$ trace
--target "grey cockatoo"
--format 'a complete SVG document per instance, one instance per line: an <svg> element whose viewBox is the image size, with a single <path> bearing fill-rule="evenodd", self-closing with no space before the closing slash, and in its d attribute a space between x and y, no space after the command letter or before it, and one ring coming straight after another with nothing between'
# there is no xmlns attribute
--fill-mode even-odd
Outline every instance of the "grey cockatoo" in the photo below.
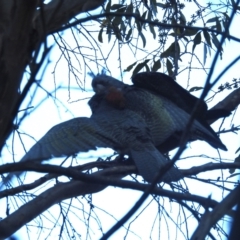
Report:
<svg viewBox="0 0 240 240"><path fill-rule="evenodd" d="M104 75L98 75L93 79L92 84L95 94L89 102L93 115L89 118L75 118L57 125L51 129L28 151L21 161L38 160L46 160L53 157L67 156L82 152L88 151L97 147L109 147L114 149L120 153L127 154L134 160L139 172L146 181L151 182L161 168L168 162L161 152L161 148L166 140L173 138L184 130L191 114L182 107L175 103L173 99L163 96L159 93L143 87L125 84L111 77ZM226 148L211 128L207 126L195 119L190 130L190 139L198 139L205 140L214 147L226 150ZM182 177L177 168L171 168L166 174L163 179L165 181L175 181ZM13 175L9 175L6 180L7 182Z"/></svg>
<svg viewBox="0 0 240 240"><path fill-rule="evenodd" d="M115 108L122 109L129 109L135 112L144 119L144 121L150 130L153 144L160 151L161 157L147 161L148 167L153 169L151 171L146 170L154 176L154 168L158 169L167 162L161 152L166 152L178 146L181 136L187 124L194 106L198 99L190 94L172 79L164 74L152 73L140 73L133 77L134 86L125 84L111 77L103 75L99 75L93 79L92 85L94 90L97 94L89 101L93 113L98 109L98 105L101 104L101 99L105 99L111 105ZM206 120L214 115L219 115L226 116L230 113L226 111L207 111L207 106L204 101L200 101L200 107L197 111L196 117L189 132L189 140L194 140L198 139L207 141L212 146L223 150L227 150L211 127L207 124ZM146 160L141 161L137 158L134 160L140 172L146 179L145 166ZM176 179L180 176L174 168ZM177 101L177 97L181 97L182 94L184 98ZM149 83L144 83L147 77ZM160 78L160 82L157 82L157 77ZM140 170L142 165L142 173ZM173 173L171 174L173 180Z"/></svg>

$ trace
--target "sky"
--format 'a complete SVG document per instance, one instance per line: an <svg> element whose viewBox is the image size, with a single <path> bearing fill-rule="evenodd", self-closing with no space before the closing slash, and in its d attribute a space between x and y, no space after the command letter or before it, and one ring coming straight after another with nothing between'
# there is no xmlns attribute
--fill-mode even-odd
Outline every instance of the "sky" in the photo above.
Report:
<svg viewBox="0 0 240 240"><path fill-rule="evenodd" d="M47 96L46 91L39 89L31 105L37 110L24 120L19 130L25 146L27 150L39 139L53 126L59 123L75 117L92 115L87 103L93 93L91 89L91 77L87 75L84 87L87 91L83 91L76 82L72 74L68 73L68 65L57 45L55 45L49 57L50 62L43 76L42 70L37 78L42 79L41 84L42 88L52 92L57 86L63 86L56 92L55 99ZM87 196L79 200L73 198L75 208L71 213L71 224L77 229L81 229L84 240L89 233L92 239L98 239L101 235L101 228L105 232L130 209L142 193L135 191L110 187L105 190L93 195L91 200L95 208L91 211L92 217L90 221L91 228L87 234L85 223L78 218L88 218L89 208ZM158 239L160 233L161 239L167 239L169 233L171 239L185 239L181 233L177 233L176 228L179 227L184 233L185 229L184 219L180 215L181 210L173 203L167 204L169 200L164 200L166 208L161 210L173 218L166 224L164 217L158 214L159 206L158 201L163 201L163 199L153 199L151 195L140 209L125 226L131 225L131 231L126 239ZM176 164L181 168L187 168L204 164L219 158L219 153L205 142L197 141L188 145L188 149L181 155L181 159ZM130 49L125 45L120 48L115 48L110 55L108 62L108 67L113 77L121 79L121 71L138 59L144 57L145 53L140 51L132 55ZM202 196L209 196L220 201L225 196L226 192L195 180L185 179L190 193L199 195L199 188ZM51 228L60 211L59 205L55 205L50 210L51 214L45 211L43 218L46 223L46 229L40 231L38 227L39 220L31 222L31 237L40 235L39 239L45 239L48 235ZM188 89L194 86L203 86L207 76L200 69L192 69L190 79L187 83L188 71L182 72L177 78L177 82ZM223 59L218 61L212 79L214 79L234 57L239 55L237 43L227 41L224 46ZM238 155L234 153L239 146L239 135L231 133L221 134L221 140L225 143L229 150L228 152L219 151L222 159L231 161ZM14 149L14 158L17 162L24 154L24 149L16 133L14 139L14 145L12 145L13 137L8 140L8 148L4 149L2 159L5 163L12 160L12 149ZM77 163L84 163L100 156L105 156L111 154L112 150L100 149L100 151L93 151L79 154ZM76 68L80 79L84 78L85 69L83 59L71 56L72 63ZM239 63L232 68L225 74L221 81L223 83L239 76ZM101 48L104 54L108 53L115 42L107 43L107 36L104 36ZM230 93L230 91L226 91L218 95L208 104L210 108ZM76 44L69 30L63 35L72 50ZM92 60L92 54L90 50L88 63L94 74L101 71ZM227 130L235 120L240 118L238 110L235 115L227 119L224 126ZM121 229L110 239L123 239L126 234L126 229ZM147 50L154 49L156 42L151 41L151 36L147 36ZM61 224L51 232L49 239L57 238ZM203 59L203 47L199 45L196 49L199 60ZM124 82L130 84L131 73L122 73ZM26 239L26 228L22 228L17 234L21 239ZM189 58L183 58L179 66L183 70L188 64ZM189 226L189 237L197 225L193 219ZM210 66L214 54L212 50L211 57L209 55L205 66ZM78 38L79 44L87 44L85 39L81 34ZM25 180L30 182L39 175L33 173ZM222 121L218 121L211 126L217 131ZM238 16L232 25L232 29L238 29ZM220 171L213 171L210 176L217 179ZM209 172L199 174L199 177L209 177ZM62 159L55 159L50 163L59 164ZM53 38L49 36L48 41L49 46L54 42ZM122 68L120 69L118 59L121 55ZM6 204L6 200L1 200L1 207ZM88 29L93 29L92 23L88 23ZM197 60L193 59L194 66L198 67ZM85 54L90 47L81 49ZM201 91L192 93L200 97ZM212 159L201 157L202 155L209 155ZM34 194L40 193L44 189L38 189ZM37 108L43 98L47 99ZM70 200L66 200L63 206L67 205ZM178 221L179 226L175 226L174 221ZM237 36L238 32L233 31L233 35ZM0 216L5 217L4 213L0 212ZM216 92L220 83L214 88ZM70 83L71 89L67 90ZM228 174L227 169L223 174ZM159 70L165 72L165 68ZM161 231L159 233L159 221ZM22 109L26 108L23 103ZM171 157L175 156L173 151ZM103 61L99 62L104 65ZM29 96L33 93L33 89ZM93 11L92 14L98 11ZM206 98L210 97L212 93Z"/></svg>

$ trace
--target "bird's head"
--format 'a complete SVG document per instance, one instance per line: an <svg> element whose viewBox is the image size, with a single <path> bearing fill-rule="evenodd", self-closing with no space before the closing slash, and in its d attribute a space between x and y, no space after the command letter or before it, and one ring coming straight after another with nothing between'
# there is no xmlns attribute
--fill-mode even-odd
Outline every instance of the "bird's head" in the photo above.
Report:
<svg viewBox="0 0 240 240"><path fill-rule="evenodd" d="M96 94L95 95L101 96L102 100L103 99L107 100L107 102L116 108L121 109L123 109L125 105L124 90L124 89L127 85L120 81L112 77L102 74L94 77L92 81L92 87L94 91ZM99 99L101 98L100 97L97 98Z"/></svg>
<svg viewBox="0 0 240 240"><path fill-rule="evenodd" d="M110 76L108 76L103 74L99 74L93 78L92 83L92 87L95 93L98 94L107 94L110 88L114 88L117 90L122 91L125 85L124 83Z"/></svg>

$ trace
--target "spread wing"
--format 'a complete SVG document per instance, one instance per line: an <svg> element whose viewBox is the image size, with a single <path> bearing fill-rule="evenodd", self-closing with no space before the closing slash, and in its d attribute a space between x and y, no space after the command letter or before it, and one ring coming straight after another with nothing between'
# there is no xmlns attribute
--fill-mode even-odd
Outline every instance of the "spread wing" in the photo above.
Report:
<svg viewBox="0 0 240 240"><path fill-rule="evenodd" d="M96 147L109 147L115 149L120 153L127 154L134 160L139 172L145 180L151 182L159 171L167 162L166 158L156 149L153 143L152 137L150 132L144 121L140 115L128 109L117 109L112 107L104 99L90 118L76 118L62 123L55 126L46 133L26 154L20 161L28 161L32 160L39 161L46 160L53 157L69 156L77 153L96 149ZM180 172L176 168L172 168L167 173L163 180L167 182L179 180L182 176ZM9 182L14 175L18 176L22 173L18 172L9 174L4 180L4 183Z"/></svg>
<svg viewBox="0 0 240 240"><path fill-rule="evenodd" d="M20 161L40 161L47 160L54 157L59 157L70 156L79 152L86 152L90 150L94 150L98 147L112 147L114 144L113 140L109 140L105 133L96 123L93 119L83 117L79 117L70 120L59 124L50 129L40 140L33 145L30 149L23 157ZM0 189L9 182L14 176L19 177L23 172L12 172L7 175L3 180L2 185Z"/></svg>
<svg viewBox="0 0 240 240"><path fill-rule="evenodd" d="M96 150L97 147L113 147L114 143L113 139L108 139L108 134L98 125L96 121L90 118L82 117L78 117L70 120L59 124L50 129L25 155L20 161L38 160L37 161L47 160L51 158L56 157L70 156L79 152L86 152L90 150Z"/></svg>

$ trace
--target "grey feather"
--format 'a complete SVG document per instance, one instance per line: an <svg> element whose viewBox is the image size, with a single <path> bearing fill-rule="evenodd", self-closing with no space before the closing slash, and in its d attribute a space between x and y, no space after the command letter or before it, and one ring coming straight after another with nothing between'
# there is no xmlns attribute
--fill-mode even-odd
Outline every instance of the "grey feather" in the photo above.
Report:
<svg viewBox="0 0 240 240"><path fill-rule="evenodd" d="M57 125L51 129L28 151L21 161L28 161L32 160L39 161L46 160L54 157L69 156L77 153L96 149L96 147L109 147L114 149L120 153L128 154L134 160L139 172L146 181L151 182L160 170L167 162L163 154L156 149L177 132L184 130L189 120L190 116L185 110L180 108L170 100L162 96L142 88L138 88L130 85L125 84L111 77L103 75L99 75L93 79L92 84L95 94L89 102L93 115L89 118L75 118ZM206 140L215 147L224 146L214 132L204 126L195 119L190 130L190 139L199 139ZM180 172L176 167L172 167L166 174L162 180L167 182L179 180L182 176ZM11 173L4 179L4 183L10 181L14 174L20 175L20 173Z"/></svg>

